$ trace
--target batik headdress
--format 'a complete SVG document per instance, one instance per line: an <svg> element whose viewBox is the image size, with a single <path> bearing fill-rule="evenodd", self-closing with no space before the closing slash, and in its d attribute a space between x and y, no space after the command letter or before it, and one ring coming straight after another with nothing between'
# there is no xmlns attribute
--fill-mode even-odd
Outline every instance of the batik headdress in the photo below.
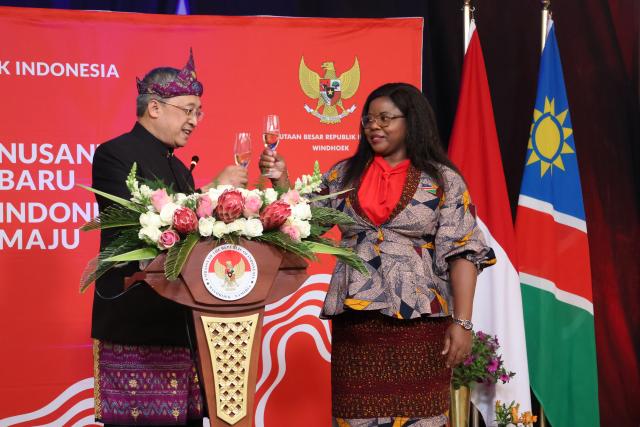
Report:
<svg viewBox="0 0 640 427"><path fill-rule="evenodd" d="M169 98L177 96L190 95L201 96L203 92L203 85L197 80L196 75L192 49L191 48L189 59L185 66L174 79L166 83L157 83L151 82L147 83L137 78L138 95L147 94L152 94L160 96L162 98Z"/></svg>

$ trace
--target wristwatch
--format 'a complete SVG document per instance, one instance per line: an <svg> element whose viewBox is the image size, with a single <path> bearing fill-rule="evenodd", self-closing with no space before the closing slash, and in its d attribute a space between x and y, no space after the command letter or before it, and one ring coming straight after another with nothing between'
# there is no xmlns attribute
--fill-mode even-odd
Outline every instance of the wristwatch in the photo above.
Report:
<svg viewBox="0 0 640 427"><path fill-rule="evenodd" d="M461 326L463 329L468 330L472 330L473 328L473 323L469 320L461 319L453 317L452 318L453 322Z"/></svg>

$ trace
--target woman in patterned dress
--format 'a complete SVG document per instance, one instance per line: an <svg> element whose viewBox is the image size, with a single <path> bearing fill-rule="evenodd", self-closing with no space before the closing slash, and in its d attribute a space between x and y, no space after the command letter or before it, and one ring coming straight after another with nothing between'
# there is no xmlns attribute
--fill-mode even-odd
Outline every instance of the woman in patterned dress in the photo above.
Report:
<svg viewBox="0 0 640 427"><path fill-rule="evenodd" d="M462 361L471 351L471 314L477 274L484 267L496 263L493 251L486 244L476 222L474 209L463 178L447 157L440 143L434 114L426 98L416 87L402 83L389 83L374 90L365 101L360 130L361 138L355 155L334 165L323 177L323 193L352 189L343 195L320 202L344 212L353 218L354 224L340 227L343 246L352 248L364 261L369 274L364 275L340 262L336 264L321 315L332 320L332 407L333 425L342 427L407 426L421 427L442 426L447 422L451 368ZM260 168L271 170L273 186L289 187L285 159L266 149L260 158Z"/></svg>

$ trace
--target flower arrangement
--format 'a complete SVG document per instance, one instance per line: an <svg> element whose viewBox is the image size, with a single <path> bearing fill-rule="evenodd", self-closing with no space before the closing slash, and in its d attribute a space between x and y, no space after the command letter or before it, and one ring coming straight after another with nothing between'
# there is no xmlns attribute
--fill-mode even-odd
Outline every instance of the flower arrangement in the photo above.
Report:
<svg viewBox="0 0 640 427"><path fill-rule="evenodd" d="M316 161L312 175L304 175L296 180L294 188L287 191L269 188L248 190L227 185L220 185L205 192L188 194L174 193L160 182L140 184L137 179L135 162L125 182L132 196L128 200L85 186L80 186L115 202L97 217L82 227L83 231L119 227L118 237L98 255L97 259L90 263L81 280L81 291L85 290L95 280L118 263L153 259L163 251L167 251L165 273L168 279L173 280L177 278L191 250L200 239L213 239L228 242L237 242L239 238L260 241L277 246L307 259L315 259L315 253L330 253L363 273L367 271L361 259L350 249L340 247L332 240L321 237L325 232L335 225L352 223L352 218L335 209L312 206L313 201L335 196L339 193L314 197L313 193L319 190L321 182L320 168Z"/></svg>
<svg viewBox="0 0 640 427"><path fill-rule="evenodd" d="M455 390L463 386L469 386L474 383L479 383L494 384L498 382L506 383L516 374L506 370L503 364L502 358L496 353L499 347L499 343L496 336L491 336L480 331L473 333L472 350L470 355L460 364L453 369L452 384Z"/></svg>
<svg viewBox="0 0 640 427"><path fill-rule="evenodd" d="M533 423L537 422L537 416L534 416L531 412L527 411L520 415L519 410L520 405L512 401L508 406L498 400L495 405L496 418L495 420L499 427L506 427L511 424L518 426L522 425L525 427L529 427L533 426Z"/></svg>

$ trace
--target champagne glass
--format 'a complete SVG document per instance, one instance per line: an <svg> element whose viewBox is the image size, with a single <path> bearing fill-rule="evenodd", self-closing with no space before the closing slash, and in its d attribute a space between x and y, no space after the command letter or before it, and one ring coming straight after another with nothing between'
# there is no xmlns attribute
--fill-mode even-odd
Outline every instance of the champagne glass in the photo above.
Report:
<svg viewBox="0 0 640 427"><path fill-rule="evenodd" d="M251 159L251 142L250 133L244 132L240 132L236 134L234 146L234 158L236 165L243 166L241 167L247 168Z"/></svg>
<svg viewBox="0 0 640 427"><path fill-rule="evenodd" d="M272 151L275 155L276 150L280 140L280 131L279 116L277 115L271 114L266 116L265 115L264 124L263 135L263 139L265 147ZM278 178L280 174L271 169L265 171L263 175L270 178Z"/></svg>

